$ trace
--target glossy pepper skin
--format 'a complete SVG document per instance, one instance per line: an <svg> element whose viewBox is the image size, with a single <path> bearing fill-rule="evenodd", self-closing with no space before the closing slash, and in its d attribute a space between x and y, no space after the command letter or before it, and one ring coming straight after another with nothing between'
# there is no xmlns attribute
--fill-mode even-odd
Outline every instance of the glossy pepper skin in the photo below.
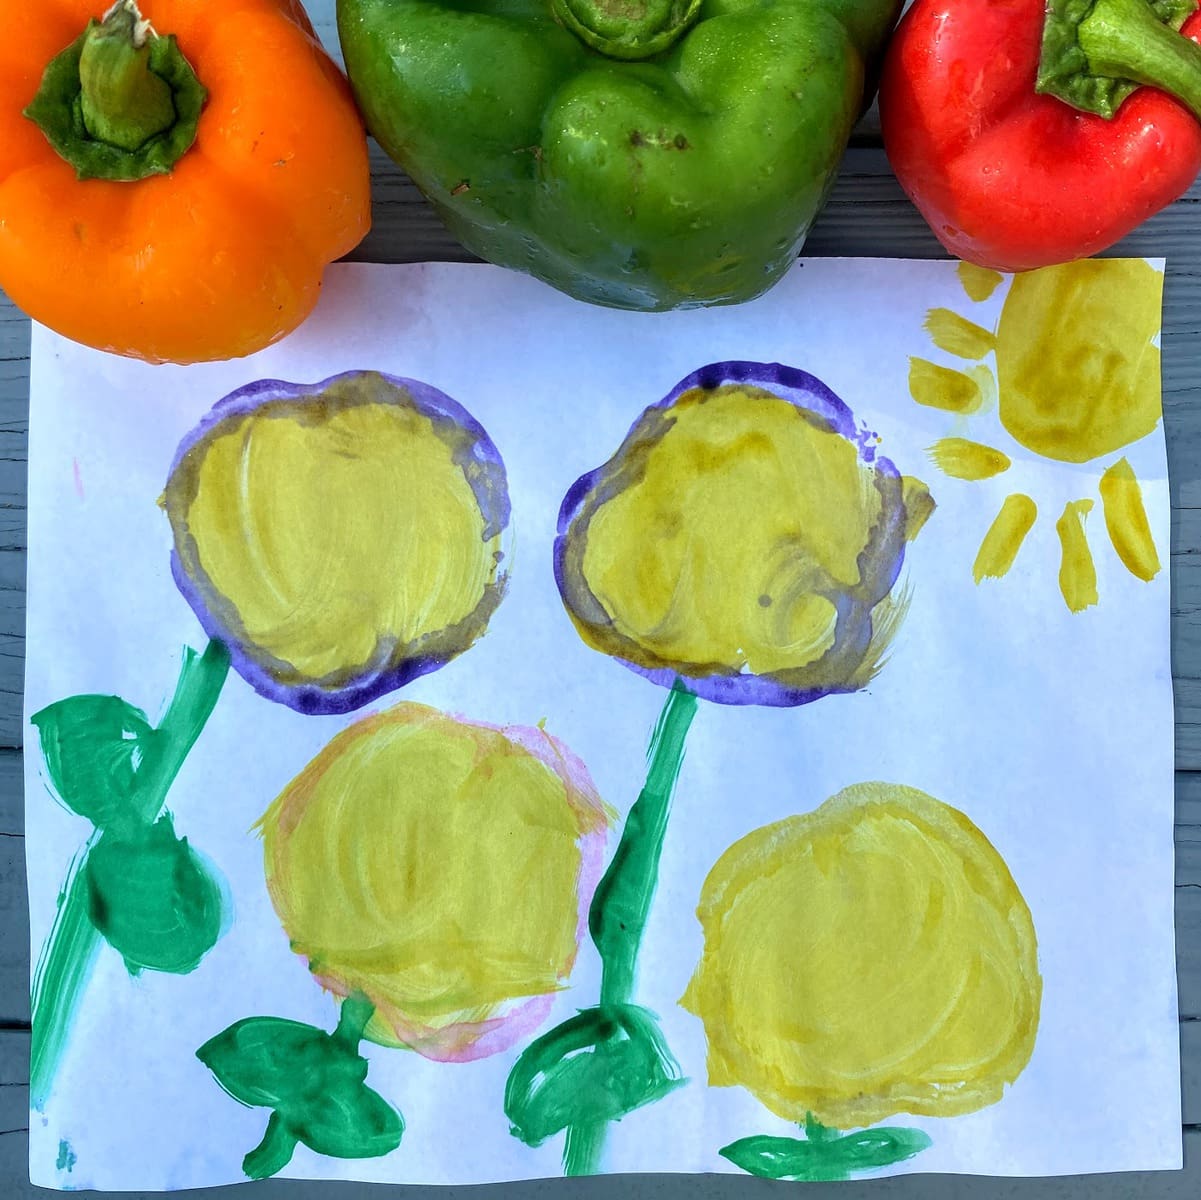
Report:
<svg viewBox="0 0 1201 1200"><path fill-rule="evenodd" d="M1182 103L1153 87L1141 87L1121 103L1112 119L1077 109L1054 96L1035 92L1042 38L1045 0L918 0L901 21L888 49L880 86L879 106L886 153L899 181L944 247L964 260L1002 271L1026 270L1093 255L1109 247L1186 191L1201 169L1201 123ZM1183 25L1182 34L1201 43L1201 15L1194 14Z"/></svg>
<svg viewBox="0 0 1201 1200"><path fill-rule="evenodd" d="M292 0L145 0L144 16L163 37L171 33L206 93L193 140L166 172L133 179L81 178L24 110L33 101L49 62L82 35L90 19L105 16L105 0L0 0L5 35L0 41L0 286L29 316L77 342L154 362L190 362L238 357L263 348L297 327L318 301L324 266L356 246L370 226L370 178L365 134L345 78L322 50L299 3Z"/></svg>
<svg viewBox="0 0 1201 1200"><path fill-rule="evenodd" d="M744 301L767 290L789 268L828 192L854 123L865 104L865 82L899 11L899 0L704 0L685 13L682 2L648 0L647 10L681 14L682 32L654 33L654 44L631 38L603 53L570 28L584 24L618 30L631 6L616 0L338 0L338 25L348 73L371 133L416 182L463 245L486 260L531 273L579 299L626 309L657 310ZM659 51L635 60L614 56L648 49Z"/></svg>

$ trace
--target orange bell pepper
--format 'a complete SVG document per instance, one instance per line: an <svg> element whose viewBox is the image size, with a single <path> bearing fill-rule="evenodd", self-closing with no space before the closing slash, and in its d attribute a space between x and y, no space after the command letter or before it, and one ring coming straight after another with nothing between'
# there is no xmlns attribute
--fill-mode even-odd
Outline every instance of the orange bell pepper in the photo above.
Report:
<svg viewBox="0 0 1201 1200"><path fill-rule="evenodd" d="M193 362L237 357L261 349L294 330L314 308L326 264L353 249L370 226L370 178L365 134L346 81L320 46L298 0L146 0L145 22L132 0L99 14L95 0L0 0L0 287L35 320L82 344L151 361Z"/></svg>

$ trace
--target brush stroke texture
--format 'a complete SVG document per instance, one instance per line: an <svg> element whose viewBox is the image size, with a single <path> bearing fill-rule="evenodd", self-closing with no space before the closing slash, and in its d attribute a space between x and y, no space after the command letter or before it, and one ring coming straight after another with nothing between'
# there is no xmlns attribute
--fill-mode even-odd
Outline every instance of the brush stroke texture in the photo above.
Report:
<svg viewBox="0 0 1201 1200"><path fill-rule="evenodd" d="M983 302L989 298L1005 278L1002 274L992 269L980 267L962 260L957 266L957 274L966 294L973 302Z"/></svg>
<svg viewBox="0 0 1201 1200"><path fill-rule="evenodd" d="M977 375L941 365L913 355L910 359L909 378L909 392L915 402L923 406L961 415L974 414L984 405L986 394Z"/></svg>
<svg viewBox="0 0 1201 1200"><path fill-rule="evenodd" d="M719 1153L748 1173L759 1177L807 1182L847 1180L863 1172L877 1170L914 1157L932 1144L930 1137L916 1128L878 1127L843 1135L820 1124L809 1113L804 1124L806 1139L761 1135L741 1139L721 1149Z"/></svg>
<svg viewBox="0 0 1201 1200"><path fill-rule="evenodd" d="M937 307L927 311L924 327L931 340L937 347L954 356L971 360L981 360L995 348L995 337L993 333L950 309Z"/></svg>

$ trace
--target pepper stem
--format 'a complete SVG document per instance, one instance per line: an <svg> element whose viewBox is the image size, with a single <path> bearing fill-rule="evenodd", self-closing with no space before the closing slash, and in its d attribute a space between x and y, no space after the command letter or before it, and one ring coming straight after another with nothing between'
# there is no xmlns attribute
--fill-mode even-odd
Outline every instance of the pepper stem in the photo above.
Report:
<svg viewBox="0 0 1201 1200"><path fill-rule="evenodd" d="M1047 0L1035 91L1052 95L1078 109L1112 120L1125 100L1142 85L1149 85L1174 96L1201 118L1201 47L1177 31L1197 9L1197 0Z"/></svg>
<svg viewBox="0 0 1201 1200"><path fill-rule="evenodd" d="M142 16L135 0L118 0L101 21L92 20L81 35L46 64L39 89L23 114L40 128L56 152L75 169L80 179L136 181L154 174L167 174L194 142L206 92L172 36L158 36Z"/></svg>
<svg viewBox="0 0 1201 1200"><path fill-rule="evenodd" d="M174 123L176 115L169 84L150 69L150 38L157 38L148 21L143 19L135 0L119 0L99 24L91 24L85 34L80 56L81 112L86 131L94 138L131 152Z"/></svg>
<svg viewBox="0 0 1201 1200"><path fill-rule="evenodd" d="M625 60L645 59L664 52L674 44L699 16L702 0L551 0L553 12L581 41L609 57Z"/></svg>
<svg viewBox="0 0 1201 1200"><path fill-rule="evenodd" d="M1159 19L1146 0L1097 0L1078 28L1078 40L1093 74L1111 78L1126 79L1163 90L1176 97L1201 120L1201 47Z"/></svg>

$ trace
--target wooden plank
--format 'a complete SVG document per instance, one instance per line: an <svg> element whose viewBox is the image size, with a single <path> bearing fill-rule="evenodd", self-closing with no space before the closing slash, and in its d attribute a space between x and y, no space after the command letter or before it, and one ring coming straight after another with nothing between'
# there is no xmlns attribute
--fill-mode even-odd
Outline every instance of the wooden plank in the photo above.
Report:
<svg viewBox="0 0 1201 1200"><path fill-rule="evenodd" d="M30 1018L29 986L30 974L29 919L26 871L23 836L0 837L0 981L0 1030L14 1026L28 1026Z"/></svg>

